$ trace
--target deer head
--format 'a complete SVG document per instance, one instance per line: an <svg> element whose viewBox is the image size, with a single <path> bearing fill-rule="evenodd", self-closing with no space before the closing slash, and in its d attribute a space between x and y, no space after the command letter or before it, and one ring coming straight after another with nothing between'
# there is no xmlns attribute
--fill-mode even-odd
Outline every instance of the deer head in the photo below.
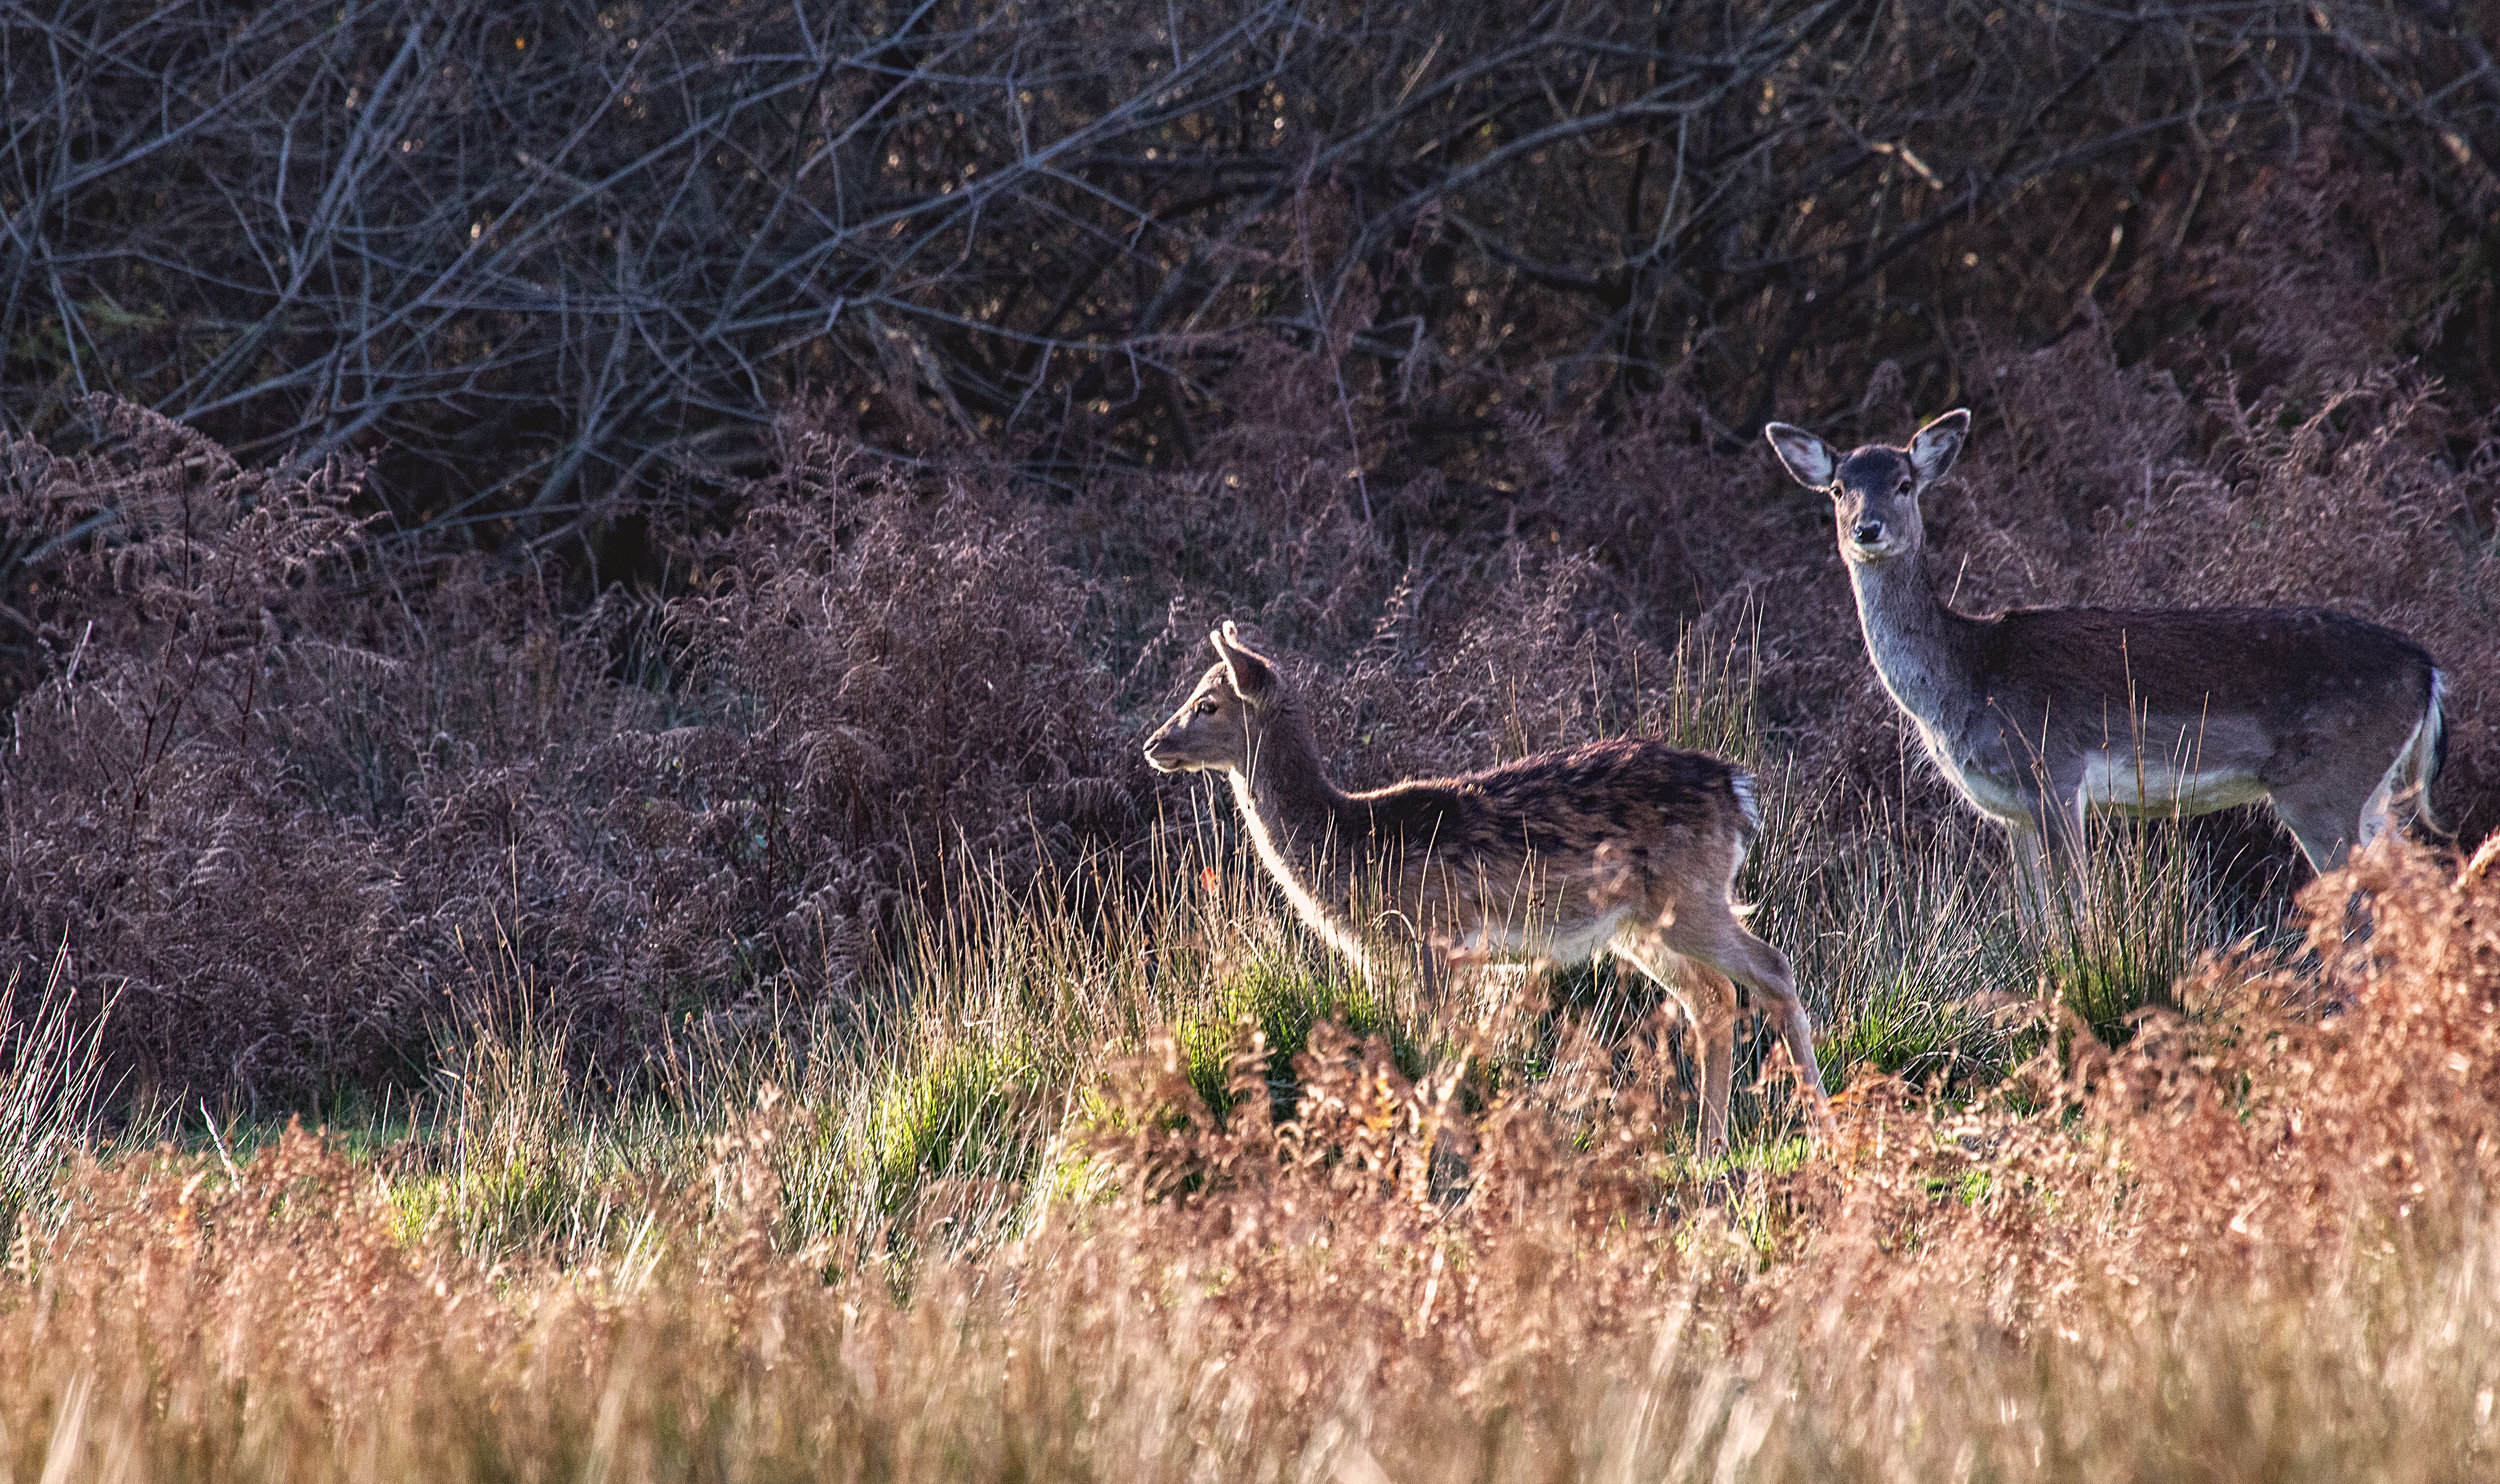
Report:
<svg viewBox="0 0 2500 1484"><path fill-rule="evenodd" d="M1766 426L1765 436L1792 477L1808 488L1829 493L1834 500L1839 544L1845 561L1869 566L1916 553L1925 540L1919 498L1926 488L1951 468L1968 432L1969 412L1958 408L1922 426L1906 447L1867 444L1838 459L1822 440L1796 426L1775 422Z"/></svg>
<svg viewBox="0 0 2500 1484"><path fill-rule="evenodd" d="M1249 771L1261 732L1284 702L1284 687L1275 664L1247 647L1230 619L1209 635L1219 657L1177 711L1149 738L1144 751L1149 764L1160 771Z"/></svg>

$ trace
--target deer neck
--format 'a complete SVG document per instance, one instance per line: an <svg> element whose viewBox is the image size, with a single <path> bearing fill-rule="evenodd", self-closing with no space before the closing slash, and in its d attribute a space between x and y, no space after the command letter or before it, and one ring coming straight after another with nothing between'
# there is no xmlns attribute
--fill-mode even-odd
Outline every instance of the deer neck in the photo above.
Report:
<svg viewBox="0 0 2500 1484"><path fill-rule="evenodd" d="M1362 840L1347 797L1329 780L1317 748L1300 717L1288 711L1269 720L1254 745L1249 769L1229 774L1240 811L1262 861L1308 924L1360 961L1364 958L1348 927L1349 896Z"/></svg>
<svg viewBox="0 0 2500 1484"><path fill-rule="evenodd" d="M1848 562L1864 637L1876 671L1895 702L1933 733L1957 731L1969 711L1971 687L1964 638L1968 621L1944 606L1924 571L1921 551L1913 550L1881 562Z"/></svg>
<svg viewBox="0 0 2500 1484"><path fill-rule="evenodd" d="M1300 717L1289 712L1271 718L1253 745L1250 768L1230 774L1238 805L1266 864L1277 874L1308 880L1345 844L1343 822L1347 798L1328 778L1319 751Z"/></svg>

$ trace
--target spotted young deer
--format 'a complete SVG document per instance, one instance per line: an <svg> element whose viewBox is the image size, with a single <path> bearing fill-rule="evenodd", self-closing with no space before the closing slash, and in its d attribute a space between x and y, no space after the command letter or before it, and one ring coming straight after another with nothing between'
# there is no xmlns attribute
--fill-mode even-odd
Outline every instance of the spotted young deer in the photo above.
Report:
<svg viewBox="0 0 2500 1484"><path fill-rule="evenodd" d="M1381 952L1416 951L1428 987L1443 981L1451 959L1495 955L1577 964L1609 952L1658 983L1681 1004L1697 1037L1702 1086L1702 1152L1725 1148L1739 981L1773 1019L1817 1109L1823 1099L1810 1026L1786 958L1743 926L1732 900L1733 879L1760 827L1751 777L1723 760L1645 740L1621 740L1538 754L1491 770L1346 794L1331 783L1298 700L1273 663L1247 647L1230 621L1210 636L1218 657L1181 707L1147 741L1145 755L1156 770L1224 772L1261 859L1306 923L1369 974Z"/></svg>
<svg viewBox="0 0 2500 1484"><path fill-rule="evenodd" d="M1866 445L1841 458L1804 429L1772 422L1765 437L1798 482L1831 495L1868 651L1886 690L1915 724L1929 754L1975 808L2010 830L2028 895L2038 906L2045 876L2078 860L2087 812L2190 816L2267 799L2315 869L2327 872L2386 828L2400 795L2428 820L2427 792L2444 756L2443 677L2422 646L2391 630L2322 608L2032 609L1972 618L1941 602L1922 566L1921 493L1951 467L1968 432L1969 413L1956 409L1923 426L1906 447Z"/></svg>

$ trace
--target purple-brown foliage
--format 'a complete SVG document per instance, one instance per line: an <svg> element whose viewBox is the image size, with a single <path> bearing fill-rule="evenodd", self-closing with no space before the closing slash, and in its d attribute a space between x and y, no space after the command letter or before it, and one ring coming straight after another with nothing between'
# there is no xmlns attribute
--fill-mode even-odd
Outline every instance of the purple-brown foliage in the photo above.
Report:
<svg viewBox="0 0 2500 1484"><path fill-rule="evenodd" d="M423 1072L431 1035L487 984L521 980L598 1066L630 1073L675 1016L837 1003L907 893L940 888L945 866L1022 873L1135 830L1138 767L1107 704L1108 678L1075 644L1084 586L1043 556L1029 526L962 497L929 499L805 439L736 532L687 542L695 592L659 613L617 599L570 618L555 612L535 575L394 550L342 512L354 473L252 473L163 421L105 405L111 445L72 458L13 443L7 517L29 565L21 609L35 628L0 776L6 799L0 934L13 960L39 967L64 942L92 1004L113 995L110 1052L144 1084L259 1099Z"/></svg>

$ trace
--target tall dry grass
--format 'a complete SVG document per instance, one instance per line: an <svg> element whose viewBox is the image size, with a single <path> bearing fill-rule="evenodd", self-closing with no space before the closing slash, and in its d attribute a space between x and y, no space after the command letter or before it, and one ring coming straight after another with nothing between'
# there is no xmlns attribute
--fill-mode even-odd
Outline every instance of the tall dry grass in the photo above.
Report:
<svg viewBox="0 0 2500 1484"><path fill-rule="evenodd" d="M1077 1170L1005 1223L969 1171L927 1191L913 1250L792 1237L792 1147L815 1136L805 1097L760 1096L672 1179L614 1184L630 1221L554 1256L474 1251L451 1221L410 1225L402 1198L415 1177L299 1129L237 1166L167 1150L79 1166L0 1291L0 1458L24 1477L787 1477L1278 1478L1557 1477L2471 1478L2493 1464L2500 1339L2488 1189L2500 1092L2500 885L2490 865L2397 846L2306 893L2314 976L2217 959L2120 1051L2046 1050L1987 1098L1931 1102L1906 1081L1865 1080L1840 1102L1834 1137L1807 1158L1719 1171L1656 1159L1657 1084L1586 1068L1486 1095L1454 1067L1409 1077L1386 1039L1314 1032L1281 1113L1252 1033L1233 1044L1224 1112L1213 1111L1176 1040L1108 1064L1057 1158ZM2366 942L2345 932L2347 893L2374 926Z"/></svg>

